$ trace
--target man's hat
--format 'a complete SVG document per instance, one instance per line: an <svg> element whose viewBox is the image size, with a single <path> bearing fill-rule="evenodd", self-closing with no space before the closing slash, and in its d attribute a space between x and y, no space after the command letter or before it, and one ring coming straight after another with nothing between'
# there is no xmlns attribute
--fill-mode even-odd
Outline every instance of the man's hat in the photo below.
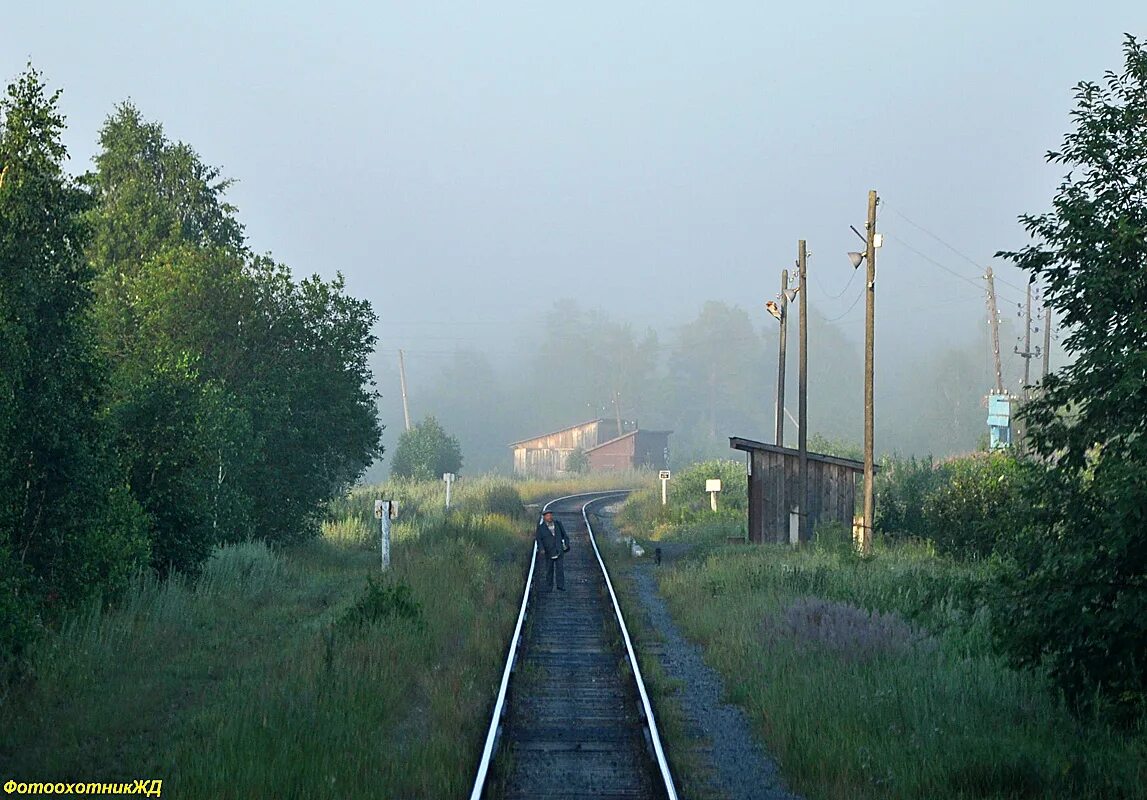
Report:
<svg viewBox="0 0 1147 800"><path fill-rule="evenodd" d="M550 510L546 510L544 511L543 512L543 516L549 515L553 515L554 512Z"/></svg>

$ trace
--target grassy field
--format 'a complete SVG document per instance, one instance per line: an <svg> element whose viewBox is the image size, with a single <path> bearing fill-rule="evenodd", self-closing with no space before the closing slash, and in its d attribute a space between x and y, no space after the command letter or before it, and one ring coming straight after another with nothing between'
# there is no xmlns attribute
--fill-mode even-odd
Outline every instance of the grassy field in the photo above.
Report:
<svg viewBox="0 0 1147 800"><path fill-rule="evenodd" d="M39 645L30 678L5 690L0 703L0 781L106 781L142 778L163 780L164 797L229 798L459 797L468 790L488 722L487 715L517 611L533 520L523 515L520 488L503 479L468 480L456 484L456 506L446 514L440 486L412 484L358 489L333 507L320 539L277 552L258 542L220 548L196 580L177 577L161 583L144 576L116 606L78 616ZM381 576L371 500L379 496L399 499L401 519L393 529L393 570ZM581 484L522 486L528 498L581 491Z"/></svg>
<svg viewBox="0 0 1147 800"><path fill-rule="evenodd" d="M729 698L744 708L792 787L812 800L864 798L1147 798L1147 732L1121 733L1072 718L1037 675L1013 671L992 653L986 608L979 599L992 579L990 567L941 559L923 547L879 547L874 558L862 560L851 553L843 531L823 531L817 545L797 551L784 547L728 544L728 537L743 533L743 521L726 516L675 523L641 512L654 505L644 492L622 516L627 532L642 539L692 547L688 555L660 572L660 587L681 629L705 648L707 661L724 675Z"/></svg>

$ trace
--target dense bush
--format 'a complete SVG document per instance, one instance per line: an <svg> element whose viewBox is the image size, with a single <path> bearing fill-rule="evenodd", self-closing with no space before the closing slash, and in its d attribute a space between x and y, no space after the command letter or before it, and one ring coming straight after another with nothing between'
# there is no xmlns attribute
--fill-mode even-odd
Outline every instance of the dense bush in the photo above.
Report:
<svg viewBox="0 0 1147 800"><path fill-rule="evenodd" d="M618 522L630 535L659 539L671 533L698 533L692 538L723 542L728 536L745 536L747 515L747 478L743 462L727 460L712 460L693 464L675 473L668 486L667 505L661 506L661 484L633 492L618 514ZM718 512L711 511L709 494L704 490L708 479L721 479L723 489L718 496Z"/></svg>
<svg viewBox="0 0 1147 800"><path fill-rule="evenodd" d="M994 601L995 632L999 645L1019 665L1045 668L1075 708L1101 712L1128 723L1147 718L1147 533L1147 452L1140 452L1137 460L1119 461L1099 459L1081 481L1053 469L1041 474L1029 491L1035 498L1055 498L1055 502L1034 508L1035 523L1015 546L1009 570Z"/></svg>
<svg viewBox="0 0 1147 800"><path fill-rule="evenodd" d="M577 447L568 456L565 467L567 472L578 474L583 474L589 471L590 465L588 457L584 449Z"/></svg>
<svg viewBox="0 0 1147 800"><path fill-rule="evenodd" d="M1030 520L1027 500L1023 493L1025 482L1039 467L1010 454L998 452L990 454L979 454L954 460L945 465L946 480L925 496L923 506L923 518L931 539L940 552L967 558L987 557L994 552L1007 553Z"/></svg>
<svg viewBox="0 0 1147 800"><path fill-rule="evenodd" d="M890 459L884 462L876 475L874 490L875 496L875 526L885 537L930 539L932 533L926 523L923 510L925 499L948 481L950 472L946 464L936 462L930 457L918 459L914 456L906 459Z"/></svg>
<svg viewBox="0 0 1147 800"><path fill-rule="evenodd" d="M710 479L721 479L722 489L717 498L719 509L747 513L747 499L748 495L746 470L744 462L722 459L696 463L675 474L669 485L669 501L672 507L690 512L710 512L710 496L705 490L706 481Z"/></svg>
<svg viewBox="0 0 1147 800"><path fill-rule="evenodd" d="M1006 553L1030 520L1030 509L1022 488L1040 468L1033 462L1022 460L1009 452L975 454L936 464L931 459L892 461L878 476L876 526L887 536L894 538L912 537L931 541L939 552L963 558L983 558L997 552Z"/></svg>
<svg viewBox="0 0 1147 800"><path fill-rule="evenodd" d="M463 495L463 502L468 509L501 515L513 519L519 519L524 514L524 506L517 488L508 482L496 481L482 481L478 488Z"/></svg>

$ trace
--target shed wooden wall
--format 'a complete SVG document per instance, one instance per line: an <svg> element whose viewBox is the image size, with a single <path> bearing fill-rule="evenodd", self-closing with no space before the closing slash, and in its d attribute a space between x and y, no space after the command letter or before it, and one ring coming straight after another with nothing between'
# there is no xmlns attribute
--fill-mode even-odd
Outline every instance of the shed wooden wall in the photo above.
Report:
<svg viewBox="0 0 1147 800"><path fill-rule="evenodd" d="M789 511L800 507L799 458L793 455L754 450L752 454L752 473L749 477L749 535L753 542L789 542ZM817 524L837 521L850 529L855 508L857 470L842 465L810 459L808 460L810 505L808 511L810 519L809 531L815 531Z"/></svg>

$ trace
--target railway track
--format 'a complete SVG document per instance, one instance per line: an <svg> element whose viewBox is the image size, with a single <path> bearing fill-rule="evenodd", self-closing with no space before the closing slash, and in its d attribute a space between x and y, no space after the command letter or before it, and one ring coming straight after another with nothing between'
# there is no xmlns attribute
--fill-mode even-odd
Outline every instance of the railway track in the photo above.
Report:
<svg viewBox="0 0 1147 800"><path fill-rule="evenodd" d="M555 500L546 505L564 525L571 540L571 550L565 557L566 592L546 592L544 560L534 547L516 628L510 646L484 749L470 799L537 800L570 800L584 798L629 800L677 797L655 720L622 614L588 519L588 507L624 496L624 492L580 494Z"/></svg>

